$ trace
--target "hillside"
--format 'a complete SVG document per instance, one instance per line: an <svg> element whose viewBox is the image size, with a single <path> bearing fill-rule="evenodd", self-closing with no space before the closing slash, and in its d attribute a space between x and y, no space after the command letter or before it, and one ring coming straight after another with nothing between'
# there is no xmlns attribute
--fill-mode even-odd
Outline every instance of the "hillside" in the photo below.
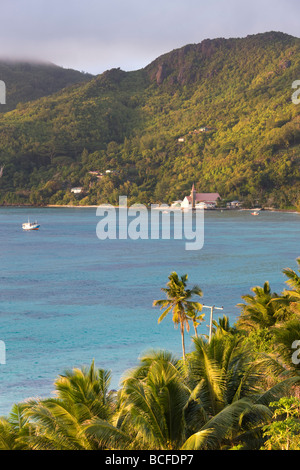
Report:
<svg viewBox="0 0 300 470"><path fill-rule="evenodd" d="M92 75L70 69L63 68L50 63L35 63L15 61L0 60L0 79L6 83L6 104L0 106L0 113L9 111L15 108L18 103L26 102L50 95L66 87L79 83L85 82L91 79Z"/></svg>
<svg viewBox="0 0 300 470"><path fill-rule="evenodd" d="M0 187L0 204L61 204L76 203L80 204L117 203L119 195L128 195L131 202L168 202L183 197L194 182L198 191L217 191L225 199L242 199L246 205L259 204L283 208L300 204L300 105L292 104L292 82L300 78L300 39L281 33L272 32L235 39L221 39L207 40L172 51L158 58L142 70L131 72L113 69L87 81L64 89L35 101L19 104L17 108L0 116L0 167L4 166ZM84 188L81 194L75 195L69 190L76 185Z"/></svg>

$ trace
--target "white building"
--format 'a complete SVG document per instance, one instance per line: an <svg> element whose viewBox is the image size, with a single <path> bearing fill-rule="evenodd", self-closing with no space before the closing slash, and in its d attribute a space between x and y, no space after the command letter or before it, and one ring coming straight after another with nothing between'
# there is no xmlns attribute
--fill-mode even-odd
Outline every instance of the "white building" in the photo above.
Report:
<svg viewBox="0 0 300 470"><path fill-rule="evenodd" d="M197 208L212 209L216 206L218 199L221 199L219 193L197 193L193 184L190 196L186 196L183 201L181 205L182 208Z"/></svg>
<svg viewBox="0 0 300 470"><path fill-rule="evenodd" d="M79 193L83 192L83 188L81 187L75 187L71 189L71 192L75 194L81 194Z"/></svg>
<svg viewBox="0 0 300 470"><path fill-rule="evenodd" d="M238 208L242 206L242 203L239 201L236 200L234 201L229 202L225 205L229 208Z"/></svg>

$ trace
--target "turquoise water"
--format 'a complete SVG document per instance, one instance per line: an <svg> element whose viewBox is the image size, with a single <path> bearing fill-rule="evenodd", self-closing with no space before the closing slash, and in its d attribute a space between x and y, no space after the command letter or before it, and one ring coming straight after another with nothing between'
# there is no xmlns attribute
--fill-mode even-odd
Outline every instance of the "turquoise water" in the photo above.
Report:
<svg viewBox="0 0 300 470"><path fill-rule="evenodd" d="M164 348L181 355L181 342L179 330L174 329L171 319L167 317L159 326L157 321L160 311L152 307L152 300L165 297L160 288L164 286L171 271L175 270L180 274L188 273L190 285L198 283L204 292L203 302L208 305L224 306L224 311L215 312L216 318L225 314L234 322L239 312L236 306L241 296L250 292L250 287L269 281L273 290L279 292L284 288L283 268L288 266L296 269L296 259L300 254L300 214L264 212L257 217L252 217L248 211L218 212L205 212L205 237L203 250L186 252L184 240L99 240L96 235L98 219L94 208L0 208L0 339L6 344L6 364L0 364L1 389L0 394L0 414L6 414L14 403L30 397L51 397L54 379L66 369L90 364L94 358L97 366L112 370L112 388L117 388L120 379L125 370L134 366L142 353L152 348ZM38 232L22 232L21 225L28 217L42 224ZM208 310L207 321L200 327L200 333L208 333ZM192 348L191 335L186 340L187 352Z"/></svg>

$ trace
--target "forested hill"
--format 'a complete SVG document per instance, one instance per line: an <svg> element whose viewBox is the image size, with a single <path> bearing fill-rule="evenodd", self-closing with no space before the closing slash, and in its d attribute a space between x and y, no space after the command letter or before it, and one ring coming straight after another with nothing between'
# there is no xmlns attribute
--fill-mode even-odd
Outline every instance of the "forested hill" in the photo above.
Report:
<svg viewBox="0 0 300 470"><path fill-rule="evenodd" d="M117 203L119 195L128 195L130 202L167 202L182 198L189 192L193 181L199 192L219 192L223 199L242 199L246 205L257 204L282 208L300 205L300 106L292 103L292 83L300 78L300 39L281 33L271 32L235 39L216 39L186 46L161 56L143 69L131 72L114 69L35 101L18 105L17 109L0 115L0 165L3 169L0 181L0 204L17 204L96 204L104 202ZM70 191L74 186L84 188L78 196Z"/></svg>
<svg viewBox="0 0 300 470"><path fill-rule="evenodd" d="M18 61L0 60L0 80L4 81L6 88L6 104L1 104L0 109L1 113L9 111L15 108L19 102L26 102L50 95L64 88L75 84L89 81L93 76L89 74L70 69L63 68L50 63L43 63Z"/></svg>

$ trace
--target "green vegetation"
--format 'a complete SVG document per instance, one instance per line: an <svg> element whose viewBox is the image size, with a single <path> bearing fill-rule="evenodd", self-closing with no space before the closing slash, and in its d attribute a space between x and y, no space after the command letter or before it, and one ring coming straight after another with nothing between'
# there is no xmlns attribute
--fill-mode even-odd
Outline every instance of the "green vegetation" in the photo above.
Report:
<svg viewBox="0 0 300 470"><path fill-rule="evenodd" d="M274 420L263 428L268 439L264 443L264 448L271 450L299 450L300 446L300 423L299 418L300 406L300 402L299 398L293 397L288 398L283 396L278 402L270 403L270 406L275 408L273 415ZM279 416L280 420L275 419Z"/></svg>
<svg viewBox="0 0 300 470"><path fill-rule="evenodd" d="M300 403L299 399L300 379L299 350L294 352L293 343L300 335L300 301L299 297L300 275L290 269L285 269L289 289L276 296L271 293L268 283L262 288L253 289L256 295L242 298L247 302L241 305L241 314L234 326L230 326L228 318L224 316L214 323L213 336L208 343L206 335L195 335L193 339L194 347L184 360L174 357L172 353L164 350L147 352L141 357L137 366L124 374L118 391L109 390L111 376L109 371L95 368L94 361L89 368L74 369L59 376L54 384L56 397L45 399L31 399L15 405L7 417L0 418L0 449L28 450L193 450L300 450ZM173 321L178 325L181 317L185 324L194 319L187 314L195 309L188 303L192 293L199 296L200 288L186 289L187 275L179 277L174 271L169 277L168 287L163 289L167 293L168 299L157 304L173 311ZM284 306L284 315L279 314L280 306ZM179 298L185 303L180 307Z"/></svg>
<svg viewBox="0 0 300 470"><path fill-rule="evenodd" d="M189 45L161 56L142 70L127 73L115 68L83 83L62 89L48 96L26 103L27 90L21 90L20 102L15 109L0 116L0 168L4 166L0 184L0 204L59 204L92 205L107 202L116 204L120 195L127 195L130 203L170 202L185 197L194 181L197 191L219 192L223 200L241 199L247 207L258 204L280 208L300 208L300 129L299 122L300 106L292 103L292 82L300 78L300 39L281 33L271 32L238 39L224 39L206 40L199 44ZM81 194L72 194L71 187L83 187Z"/></svg>
<svg viewBox="0 0 300 470"><path fill-rule="evenodd" d="M171 310L173 314L172 320L175 326L180 325L180 329L182 340L183 361L185 361L185 351L184 330L189 331L189 320L193 319L194 326L200 318L196 313L202 310L202 306L199 302L191 301L192 296L196 295L200 297L202 296L202 290L197 286L195 286L191 289L186 289L188 276L184 275L179 279L177 272L173 272L169 277L169 281L166 288L162 288L162 291L166 293L168 299L156 300L154 301L153 306L158 306L162 309L166 308L159 318L158 323L162 321Z"/></svg>
<svg viewBox="0 0 300 470"><path fill-rule="evenodd" d="M32 63L16 61L0 60L0 79L6 84L6 104L1 104L0 109L0 113L5 113L14 109L21 103L32 101L50 95L70 86L89 81L94 77L90 74L75 70L63 68L50 63Z"/></svg>

